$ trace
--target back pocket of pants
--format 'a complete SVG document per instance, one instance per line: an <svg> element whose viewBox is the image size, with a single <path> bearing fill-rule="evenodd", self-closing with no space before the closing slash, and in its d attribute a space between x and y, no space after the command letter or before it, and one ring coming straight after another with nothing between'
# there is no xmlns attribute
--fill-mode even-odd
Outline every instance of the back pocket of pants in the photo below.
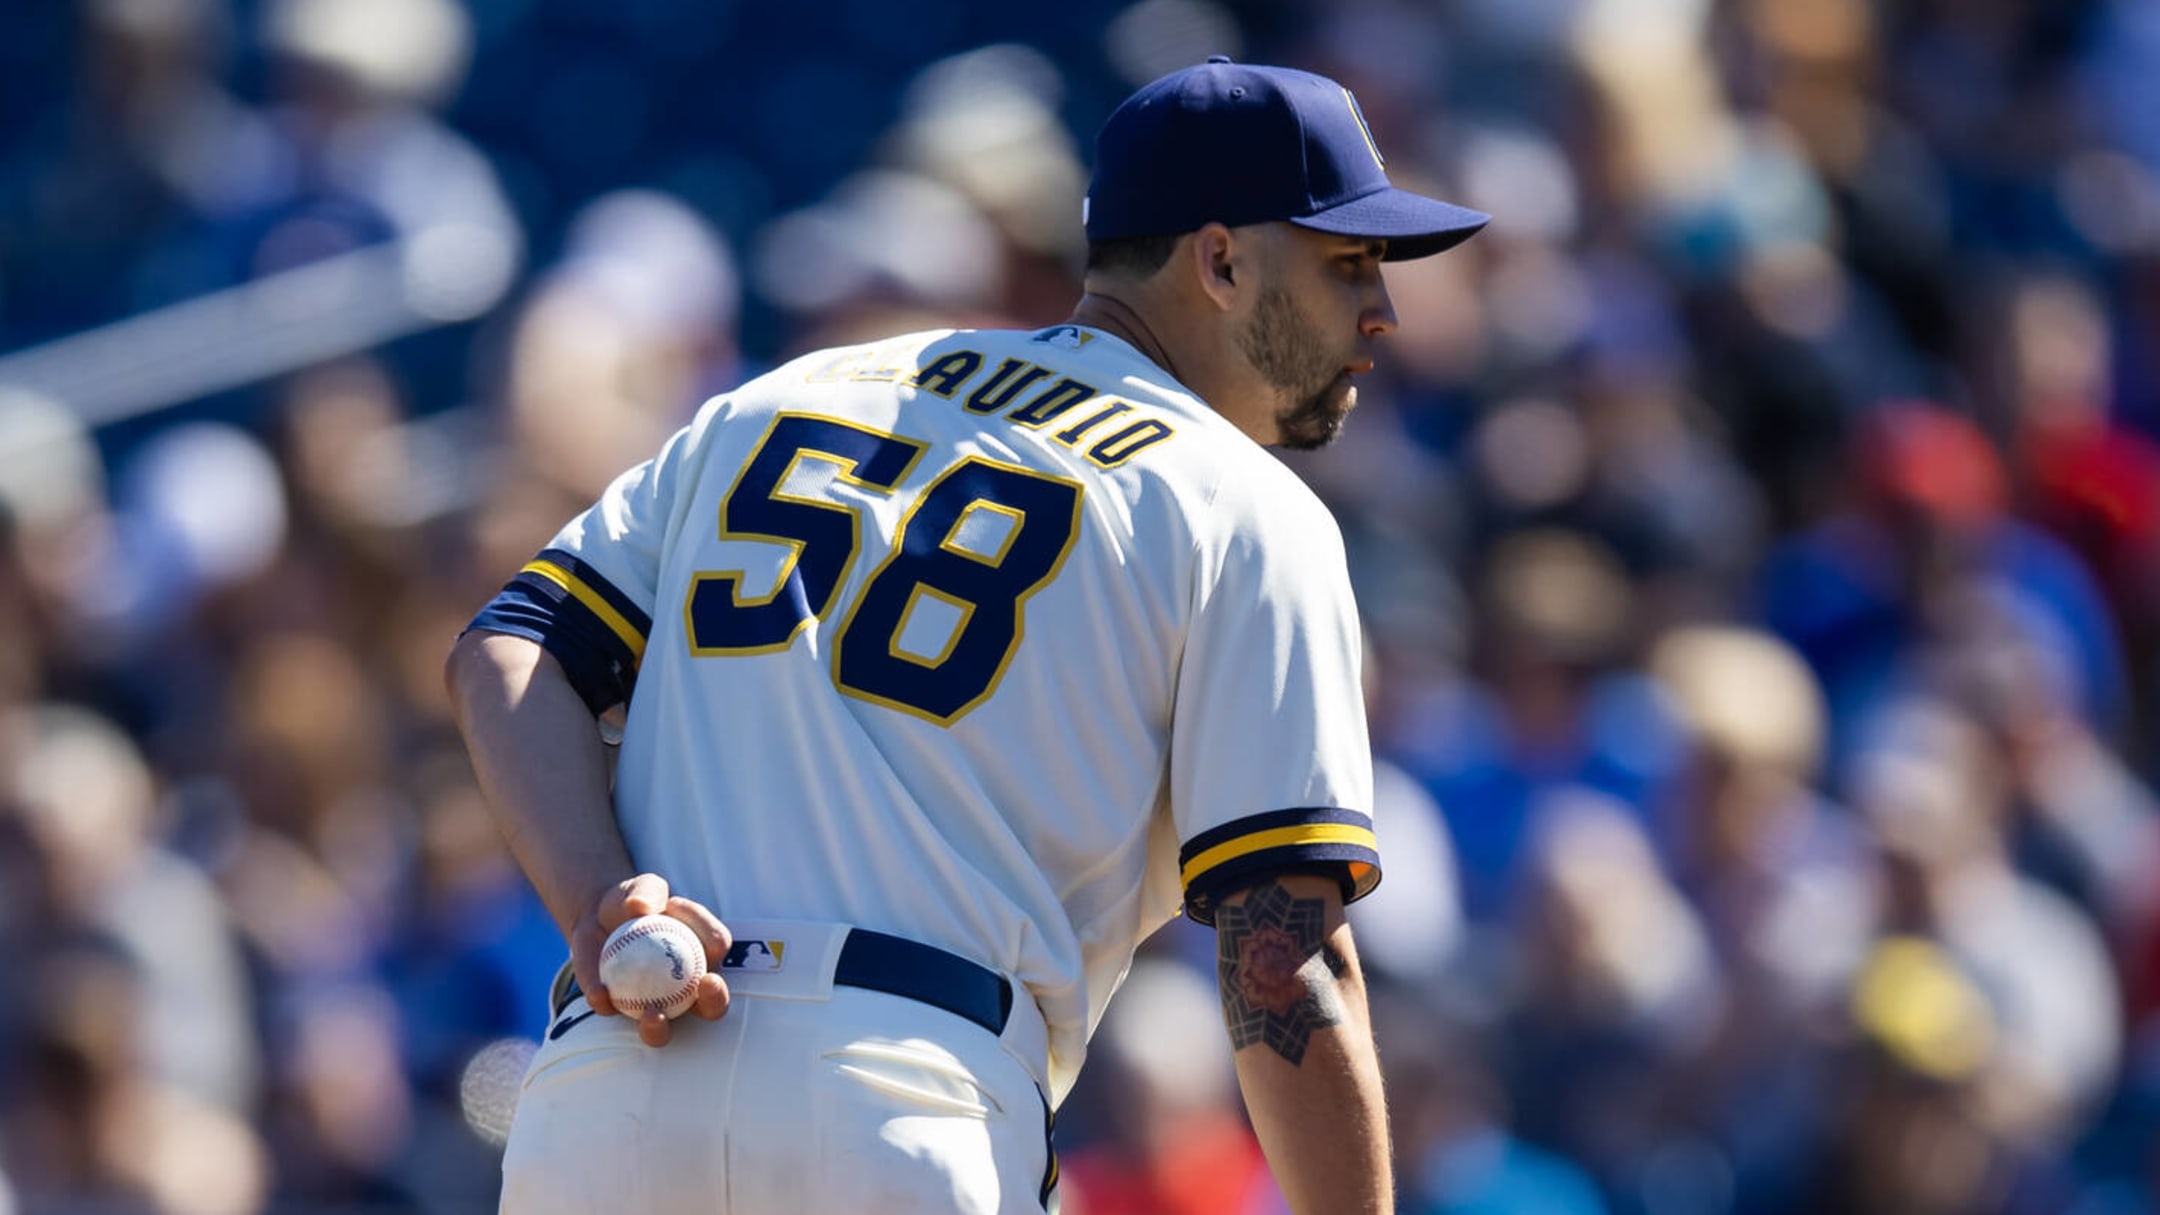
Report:
<svg viewBox="0 0 2160 1215"><path fill-rule="evenodd" d="M865 1041L825 1053L824 1057L836 1073L866 1088L905 1103L923 1113L984 1119L1003 1114L1002 1106L955 1059L894 1043Z"/></svg>

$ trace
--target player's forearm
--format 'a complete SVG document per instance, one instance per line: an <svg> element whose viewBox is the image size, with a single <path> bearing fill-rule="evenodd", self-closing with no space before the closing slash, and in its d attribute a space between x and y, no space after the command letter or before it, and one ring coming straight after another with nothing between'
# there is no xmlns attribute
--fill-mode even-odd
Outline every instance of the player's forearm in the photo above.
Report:
<svg viewBox="0 0 2160 1215"><path fill-rule="evenodd" d="M1394 1210L1388 1134L1382 1086L1362 977L1347 924L1342 919L1340 890L1332 879L1292 876L1260 884L1227 900L1217 909L1218 976L1240 1084L1258 1137L1292 1211L1299 1215L1388 1215Z"/></svg>
<svg viewBox="0 0 2160 1215"><path fill-rule="evenodd" d="M445 670L453 709L496 824L566 938L600 891L635 874L612 811L604 750L591 713L551 657L536 644L517 637L474 630L457 642Z"/></svg>

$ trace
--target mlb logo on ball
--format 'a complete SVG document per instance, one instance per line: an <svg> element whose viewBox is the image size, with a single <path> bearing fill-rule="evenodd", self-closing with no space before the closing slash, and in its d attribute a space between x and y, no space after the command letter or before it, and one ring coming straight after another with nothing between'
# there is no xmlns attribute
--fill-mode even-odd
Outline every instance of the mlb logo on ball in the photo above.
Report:
<svg viewBox="0 0 2160 1215"><path fill-rule="evenodd" d="M786 943L780 940L768 939L745 939L734 942L722 964L722 968L766 972L777 971L782 968Z"/></svg>

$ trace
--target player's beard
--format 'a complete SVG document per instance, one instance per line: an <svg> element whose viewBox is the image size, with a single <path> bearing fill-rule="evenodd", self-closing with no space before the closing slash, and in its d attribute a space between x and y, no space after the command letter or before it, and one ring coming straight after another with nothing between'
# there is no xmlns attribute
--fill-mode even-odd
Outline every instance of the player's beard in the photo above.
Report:
<svg viewBox="0 0 2160 1215"><path fill-rule="evenodd" d="M1278 445L1295 450L1312 450L1335 440L1356 400L1356 390L1342 361L1332 356L1300 309L1278 285L1264 287L1249 324L1238 334L1240 348L1263 378L1290 398L1291 404L1277 414Z"/></svg>

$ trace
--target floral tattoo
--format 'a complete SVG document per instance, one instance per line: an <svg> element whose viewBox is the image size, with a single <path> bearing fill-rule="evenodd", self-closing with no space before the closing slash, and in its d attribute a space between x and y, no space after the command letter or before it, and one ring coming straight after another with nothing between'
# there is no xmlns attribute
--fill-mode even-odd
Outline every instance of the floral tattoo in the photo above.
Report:
<svg viewBox="0 0 2160 1215"><path fill-rule="evenodd" d="M1343 1021L1344 1009L1334 983L1345 965L1326 944L1325 900L1293 898L1279 883L1271 881L1253 888L1241 904L1220 907L1217 912L1218 965L1224 1013L1234 1050L1261 1042L1295 1066L1300 1064L1314 1031Z"/></svg>

